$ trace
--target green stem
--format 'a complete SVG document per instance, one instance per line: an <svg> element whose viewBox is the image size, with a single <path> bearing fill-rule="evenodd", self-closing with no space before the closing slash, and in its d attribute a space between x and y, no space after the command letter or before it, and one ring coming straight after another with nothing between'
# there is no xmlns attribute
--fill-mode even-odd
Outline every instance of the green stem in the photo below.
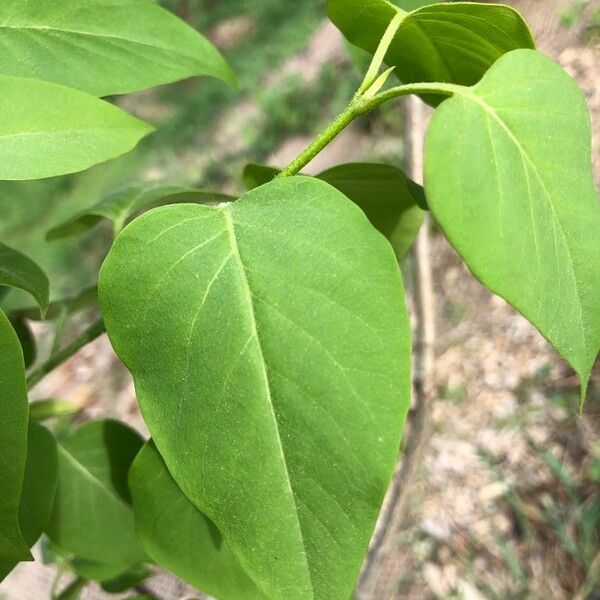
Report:
<svg viewBox="0 0 600 600"><path fill-rule="evenodd" d="M47 361L34 370L27 378L27 383L28 389L32 387L58 366L74 355L83 347L101 335L105 330L102 319L99 319L91 325L79 336L64 348L52 354Z"/></svg>
<svg viewBox="0 0 600 600"><path fill-rule="evenodd" d="M276 178L295 175L314 158L339 134L358 117L366 114L385 102L398 97L414 94L429 94L451 96L457 93L464 93L468 88L458 85L442 83L417 83L393 87L372 97L361 96L357 94L342 113L307 146L289 165L279 172Z"/></svg>
<svg viewBox="0 0 600 600"><path fill-rule="evenodd" d="M367 102L367 110L370 111L389 100L400 97L415 94L426 94L447 96L448 97L457 94L464 94L470 88L460 85L436 82L429 83L416 83L397 86L386 90L377 94Z"/></svg>
<svg viewBox="0 0 600 600"><path fill-rule="evenodd" d="M318 135L308 147L304 150L285 168L275 177L283 177L295 175L315 157L357 117L362 114L360 109L361 103L359 98L355 97L341 114L324 130Z"/></svg>

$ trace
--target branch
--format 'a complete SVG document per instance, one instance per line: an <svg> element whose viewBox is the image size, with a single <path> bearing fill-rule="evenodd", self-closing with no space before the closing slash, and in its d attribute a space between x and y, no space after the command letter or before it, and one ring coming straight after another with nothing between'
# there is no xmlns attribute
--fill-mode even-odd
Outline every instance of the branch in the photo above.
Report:
<svg viewBox="0 0 600 600"><path fill-rule="evenodd" d="M58 366L77 353L80 349L100 336L105 330L102 319L99 319L91 325L79 336L64 348L53 354L49 357L47 361L34 370L27 378L27 385L30 389Z"/></svg>

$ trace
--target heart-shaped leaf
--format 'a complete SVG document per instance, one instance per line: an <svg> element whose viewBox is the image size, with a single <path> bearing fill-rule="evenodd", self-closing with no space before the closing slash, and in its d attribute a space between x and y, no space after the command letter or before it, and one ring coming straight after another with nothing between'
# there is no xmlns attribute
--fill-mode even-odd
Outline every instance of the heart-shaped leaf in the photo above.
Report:
<svg viewBox="0 0 600 600"><path fill-rule="evenodd" d="M563 70L543 55L531 50L511 52L499 60L479 84L445 101L436 112L427 135L425 163L426 194L432 211L451 242L475 275L490 289L505 299L535 325L579 374L584 393L591 368L600 347L600 205L594 186L591 165L590 127L585 102L579 89Z"/></svg>
<svg viewBox="0 0 600 600"><path fill-rule="evenodd" d="M38 303L41 312L45 313L48 308L49 300L49 282L47 276L35 262L20 252L1 243L0 244L0 285L5 286L18 288L29 292Z"/></svg>
<svg viewBox="0 0 600 600"><path fill-rule="evenodd" d="M223 201L233 201L233 197L219 193L178 186L170 186L150 183L133 186L110 195L91 207L76 214L63 223L50 230L47 235L47 239L58 239L87 232L103 220L109 220L113 225L113 230L115 235L122 229L128 219L138 211L163 204L190 202L217 203Z"/></svg>
<svg viewBox="0 0 600 600"><path fill-rule="evenodd" d="M140 139L152 131L151 126L127 114L113 105L82 92L44 81L0 75L0 156L0 179L11 180L37 179L77 172L125 153L132 149Z"/></svg>
<svg viewBox="0 0 600 600"><path fill-rule="evenodd" d="M256 587L243 569L235 555L214 524L195 507L182 492L169 473L153 442L148 442L142 449L132 465L129 478L137 532L147 553L155 562L204 592L222 600L255 599L266 598Z"/></svg>
<svg viewBox="0 0 600 600"><path fill-rule="evenodd" d="M52 515L46 531L51 540L61 549L84 559L111 565L120 565L123 570L144 560L145 556L138 544L134 529L133 513L129 504L130 496L127 484L128 471L133 459L143 444L143 440L135 431L117 421L103 420L88 422L58 444L58 482Z"/></svg>
<svg viewBox="0 0 600 600"><path fill-rule="evenodd" d="M145 0L70 0L66 3L55 0L3 0L0 4L0 35L2 39L2 48L0 52L0 72L6 75L39 78L82 90L97 96L104 96L132 92L197 75L209 75L233 83L235 79L229 67L216 49L202 36L176 17L153 2Z"/></svg>
<svg viewBox="0 0 600 600"><path fill-rule="evenodd" d="M497 59L507 52L520 48L534 48L534 43L527 25L516 11L506 6L468 2L455 2L421 6L405 15L385 56L385 63L394 67L398 76L404 83L427 82L431 81L471 85L477 82ZM331 19L351 43L373 54L387 27L396 14L405 12L387 0L328 0L328 12ZM425 96L430 104L436 105L441 101L439 97Z"/></svg>
<svg viewBox="0 0 600 600"><path fill-rule="evenodd" d="M424 205L424 193L422 187L408 179L404 172L392 166L383 164L352 163L337 166L320 173L317 177L328 183L340 191L361 208L374 227L380 231L390 242L398 259L402 258L411 246L423 221L423 213L418 204ZM250 189L272 180L278 172L276 168L252 164L245 166L243 177L246 186Z"/></svg>
<svg viewBox="0 0 600 600"><path fill-rule="evenodd" d="M410 333L399 270L390 246L353 203L328 184L314 178L292 177L273 181L250 192L229 206L176 205L154 209L132 222L121 232L101 269L99 295L106 326L113 345L134 376L139 403L154 440L176 482L192 502L214 522L258 586L272 598L348 598L360 569L393 467L410 394Z"/></svg>
<svg viewBox="0 0 600 600"><path fill-rule="evenodd" d="M6 315L0 309L0 560L11 562L30 559L29 547L22 535L19 523L19 508L27 455L28 411L27 394L23 356L19 340Z"/></svg>
<svg viewBox="0 0 600 600"><path fill-rule="evenodd" d="M21 531L26 544L30 547L34 545L46 527L51 513L57 478L57 456L56 443L51 433L42 426L36 423L30 423L28 431L28 445L22 492L19 504L19 519ZM14 567L17 561L8 561L0 560L0 582Z"/></svg>

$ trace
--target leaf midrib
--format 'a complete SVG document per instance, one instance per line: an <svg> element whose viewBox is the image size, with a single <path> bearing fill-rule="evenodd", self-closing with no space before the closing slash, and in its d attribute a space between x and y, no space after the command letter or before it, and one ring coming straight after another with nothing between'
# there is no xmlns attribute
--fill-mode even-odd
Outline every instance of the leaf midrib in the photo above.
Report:
<svg viewBox="0 0 600 600"><path fill-rule="evenodd" d="M277 442L281 455L281 461L284 468L285 478L294 509L300 542L305 561L308 579L314 599L314 588L312 580L312 575L305 546L295 493L293 488L281 437L279 426L273 402L272 392L266 366L266 362L258 331L251 289L245 267L240 252L230 208L222 209L229 240L233 255L242 276L244 291L252 333L259 351L261 372L270 411L276 432Z"/></svg>

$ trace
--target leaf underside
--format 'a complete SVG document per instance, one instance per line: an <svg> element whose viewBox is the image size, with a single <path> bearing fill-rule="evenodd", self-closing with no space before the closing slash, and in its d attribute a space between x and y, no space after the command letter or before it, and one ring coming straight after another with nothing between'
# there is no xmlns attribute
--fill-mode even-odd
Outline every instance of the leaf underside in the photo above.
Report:
<svg viewBox="0 0 600 600"><path fill-rule="evenodd" d="M5 245L0 242L0 285L3 286L19 288L26 291L31 294L38 304L42 313L46 312L49 302L49 282L47 276L37 264L32 260L18 251Z"/></svg>
<svg viewBox="0 0 600 600"><path fill-rule="evenodd" d="M195 507L182 492L169 473L155 445L150 441L145 444L132 465L129 478L137 531L145 550L154 561L204 592L223 600L256 600L266 598L256 587L242 568L237 558L214 524Z"/></svg>
<svg viewBox="0 0 600 600"><path fill-rule="evenodd" d="M58 482L52 515L46 531L51 540L62 550L69 552L80 558L108 565L121 565L121 571L143 560L144 556L135 536L133 518L127 481L128 469L144 441L138 434L123 424L109 420L87 422L67 438L58 442Z"/></svg>
<svg viewBox="0 0 600 600"><path fill-rule="evenodd" d="M579 374L584 395L590 371L600 348L600 203L594 186L591 163L591 134L585 101L576 85L563 70L546 57L532 50L520 50L508 54L498 61L478 85L445 101L434 116L427 135L425 162L425 187L430 208L451 242L473 272L486 286L505 299L532 322Z"/></svg>
<svg viewBox="0 0 600 600"><path fill-rule="evenodd" d="M141 409L157 446L177 484L197 507L215 523L259 588L272 598L348 598L359 571L393 467L409 398L410 335L400 276L392 250L355 205L328 184L312 178L294 177L265 184L225 208L179 205L156 209L133 221L118 237L101 270L99 292L105 323L113 346L133 374Z"/></svg>

